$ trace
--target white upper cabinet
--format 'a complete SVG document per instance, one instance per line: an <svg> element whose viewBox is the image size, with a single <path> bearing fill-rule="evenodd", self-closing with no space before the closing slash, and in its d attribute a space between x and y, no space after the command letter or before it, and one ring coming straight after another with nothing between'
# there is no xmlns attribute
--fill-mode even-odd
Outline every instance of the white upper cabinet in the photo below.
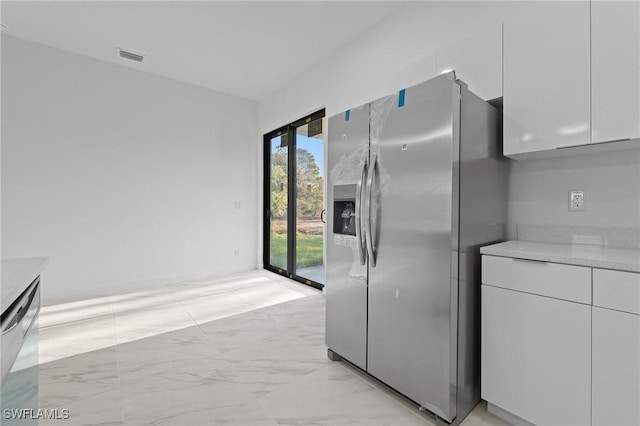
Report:
<svg viewBox="0 0 640 426"><path fill-rule="evenodd" d="M459 42L437 53L437 73L439 74L454 70L457 77L468 85L469 90L485 100L489 100L502 97L502 26L497 24L492 27Z"/></svg>
<svg viewBox="0 0 640 426"><path fill-rule="evenodd" d="M593 1L591 13L592 91L592 142L601 142L624 139L640 138L640 1Z"/></svg>
<svg viewBox="0 0 640 426"><path fill-rule="evenodd" d="M504 154L509 156L591 143L590 78L590 3L586 1L545 2L540 13L532 13L527 19L504 22Z"/></svg>

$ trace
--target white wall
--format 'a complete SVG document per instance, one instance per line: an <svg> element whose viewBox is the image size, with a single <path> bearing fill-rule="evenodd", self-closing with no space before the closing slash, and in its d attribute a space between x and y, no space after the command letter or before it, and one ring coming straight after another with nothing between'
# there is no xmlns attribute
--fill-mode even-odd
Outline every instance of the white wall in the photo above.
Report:
<svg viewBox="0 0 640 426"><path fill-rule="evenodd" d="M568 225L602 227L640 228L640 151L626 151L592 154L550 159L511 162L509 188L509 238L516 238L517 224ZM585 212L569 212L568 207L569 190L585 190Z"/></svg>
<svg viewBox="0 0 640 426"><path fill-rule="evenodd" d="M480 1L454 2L417 2L409 4L355 40L347 44L284 88L280 89L259 104L259 132L265 133L325 106L329 116L430 78L435 72L437 59L435 53L461 40L512 19L535 19L535 15L548 13L553 5L547 2L490 2ZM633 174L640 166L640 160L636 154L601 154L582 157L512 163L510 179L509 238L515 238L516 223L561 224L602 225L639 226L638 207L640 200L638 181ZM573 189L585 189L589 211L584 214L569 214L566 210L568 185ZM620 197L621 192L630 194L627 198ZM606 212L608 208L616 212L610 215Z"/></svg>
<svg viewBox="0 0 640 426"><path fill-rule="evenodd" d="M44 276L43 299L45 304L162 283L172 279L188 279L256 268L257 251L255 214L259 176L255 168L258 155L257 104L198 87L7 36L2 37L2 257L51 256L51 262Z"/></svg>
<svg viewBox="0 0 640 426"><path fill-rule="evenodd" d="M259 129L262 134L267 132L325 106L329 116L425 80L436 72L435 52L493 26L499 26L503 20L542 10L541 2L463 1L429 1L425 2L411 2L383 21L341 48L286 86L259 103Z"/></svg>
<svg viewBox="0 0 640 426"><path fill-rule="evenodd" d="M462 2L458 1L440 2L411 2L352 41L346 44L295 80L259 103L259 133L263 134L325 107L327 117L435 76L437 68L436 52L476 33L497 26L506 18L540 8L537 2ZM261 209L255 218L261 225L263 219ZM262 236L257 241L259 254L262 252ZM262 169L262 158L259 152L259 168ZM262 189L258 199L262 203Z"/></svg>

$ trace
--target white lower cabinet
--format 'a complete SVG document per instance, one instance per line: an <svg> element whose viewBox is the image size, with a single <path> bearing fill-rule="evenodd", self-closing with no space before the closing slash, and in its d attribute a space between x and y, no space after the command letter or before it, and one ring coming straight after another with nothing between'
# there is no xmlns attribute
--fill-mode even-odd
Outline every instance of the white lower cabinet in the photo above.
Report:
<svg viewBox="0 0 640 426"><path fill-rule="evenodd" d="M517 424L525 422L543 425L640 426L640 273L486 255L482 255L481 316L481 397L494 407L496 413Z"/></svg>
<svg viewBox="0 0 640 426"><path fill-rule="evenodd" d="M596 426L605 425L631 425L635 426L640 425L640 315L594 307L592 332L593 344L593 398L592 425Z"/></svg>
<svg viewBox="0 0 640 426"><path fill-rule="evenodd" d="M592 332L593 346L592 405L592 424L596 426L605 425L640 425L640 274L636 273L597 269L593 269L593 301Z"/></svg>
<svg viewBox="0 0 640 426"><path fill-rule="evenodd" d="M591 306L482 284L482 307L481 390L483 399L531 423L542 425L590 425L591 418Z"/></svg>

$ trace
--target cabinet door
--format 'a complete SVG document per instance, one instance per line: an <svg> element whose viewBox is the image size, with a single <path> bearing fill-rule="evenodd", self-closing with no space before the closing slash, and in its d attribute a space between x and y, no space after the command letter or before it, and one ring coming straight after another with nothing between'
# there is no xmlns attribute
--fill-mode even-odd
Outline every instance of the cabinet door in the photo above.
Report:
<svg viewBox="0 0 640 426"><path fill-rule="evenodd" d="M640 425L640 316L632 314L594 307L593 312L593 412L592 425Z"/></svg>
<svg viewBox="0 0 640 426"><path fill-rule="evenodd" d="M587 1L547 2L540 14L532 13L526 20L506 21L504 25L504 153L507 156L591 143L590 123L590 5Z"/></svg>
<svg viewBox="0 0 640 426"><path fill-rule="evenodd" d="M593 1L592 9L592 142L599 142L630 138L640 138L640 1Z"/></svg>
<svg viewBox="0 0 640 426"><path fill-rule="evenodd" d="M589 425L591 420L590 382L591 368L591 306L482 285L481 356L481 390L483 399L529 422L542 425Z"/></svg>
<svg viewBox="0 0 640 426"><path fill-rule="evenodd" d="M437 70L438 74L452 70L456 71L456 76L468 85L469 90L485 100L491 100L502 96L502 25L495 26L457 43L437 53Z"/></svg>

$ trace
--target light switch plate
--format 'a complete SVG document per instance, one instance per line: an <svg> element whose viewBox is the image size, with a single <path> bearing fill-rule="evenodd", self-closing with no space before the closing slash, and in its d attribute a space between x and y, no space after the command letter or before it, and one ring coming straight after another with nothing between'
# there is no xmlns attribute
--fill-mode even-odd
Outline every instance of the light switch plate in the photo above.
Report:
<svg viewBox="0 0 640 426"><path fill-rule="evenodd" d="M585 206L584 191L580 190L571 190L569 193L569 211L585 211Z"/></svg>

